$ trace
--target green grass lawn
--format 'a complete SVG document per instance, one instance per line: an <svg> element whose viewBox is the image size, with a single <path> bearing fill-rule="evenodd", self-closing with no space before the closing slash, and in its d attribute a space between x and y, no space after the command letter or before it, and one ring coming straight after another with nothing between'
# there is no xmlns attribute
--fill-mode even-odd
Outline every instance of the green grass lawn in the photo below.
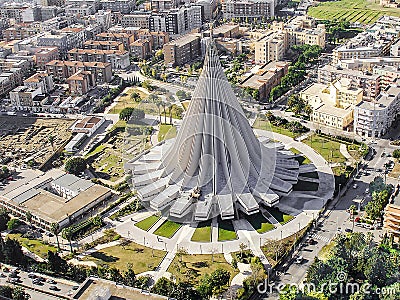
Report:
<svg viewBox="0 0 400 300"><path fill-rule="evenodd" d="M319 135L313 134L302 141L306 144L311 147L315 150L322 156L323 156L326 161L334 163L342 163L346 161L346 158L341 154L340 149L340 143L336 141L333 141Z"/></svg>
<svg viewBox="0 0 400 300"><path fill-rule="evenodd" d="M293 184L293 190L296 191L317 191L318 189L319 183L306 181L299 180L294 186Z"/></svg>
<svg viewBox="0 0 400 300"><path fill-rule="evenodd" d="M321 2L316 6L309 8L307 14L317 19L336 20L345 20L351 22L358 22L366 24L370 24L376 21L381 15L390 15L400 17L400 9L396 8L386 8L379 5L379 1L361 0L339 0L337 1L333 1Z"/></svg>
<svg viewBox="0 0 400 300"><path fill-rule="evenodd" d="M249 216L244 214L243 215L256 231L261 234L271 230L275 228L275 226L270 223L262 214L260 211L259 213L253 214Z"/></svg>
<svg viewBox="0 0 400 300"><path fill-rule="evenodd" d="M266 209L279 223L284 224L288 222L294 218L293 216L286 214L285 214L279 210L275 208L267 207L266 208Z"/></svg>
<svg viewBox="0 0 400 300"><path fill-rule="evenodd" d="M229 271L231 275L230 279L232 280L233 277L238 274L238 271L232 268L232 267L225 259L223 254L213 254L213 258L211 254L196 254L194 255L186 255L182 256L182 263L180 262L180 258L176 256L171 263L168 269L168 272L172 273L178 281L188 281L194 284L198 283L198 279L205 274L209 274L219 268Z"/></svg>
<svg viewBox="0 0 400 300"><path fill-rule="evenodd" d="M99 265L106 265L110 267L115 267L122 271L126 270L129 264L131 264L133 269L136 274L151 270L158 266L165 254L165 251L157 250L153 250L150 248L131 242L125 246L120 245L109 247L93 253L83 258L82 261L92 261Z"/></svg>
<svg viewBox="0 0 400 300"><path fill-rule="evenodd" d="M219 219L218 222L218 241L224 241L233 240L237 239L237 235L234 229L234 227L231 221L229 220L223 220Z"/></svg>
<svg viewBox="0 0 400 300"><path fill-rule="evenodd" d="M42 241L35 239L31 239L25 238L20 234L8 234L7 237L13 239L15 239L19 241L23 247L27 248L30 252L34 253L42 258L47 258L48 251L57 252L57 248L53 246L44 244Z"/></svg>
<svg viewBox="0 0 400 300"><path fill-rule="evenodd" d="M102 152L106 146L103 144L101 144L98 146L90 152L86 154L85 158L88 158Z"/></svg>
<svg viewBox="0 0 400 300"><path fill-rule="evenodd" d="M274 132L288 136L294 138L300 135L301 134L295 133L282 127L275 126L271 124L268 120L264 120L260 118L257 118L253 125L253 128L258 129L260 129Z"/></svg>
<svg viewBox="0 0 400 300"><path fill-rule="evenodd" d="M179 229L182 225L183 224L178 223L168 220L166 220L162 225L155 230L154 234L157 235L162 236L167 238L171 238Z"/></svg>
<svg viewBox="0 0 400 300"><path fill-rule="evenodd" d="M135 226L143 230L148 231L160 218L160 217L153 215L143 220L136 223L135 222Z"/></svg>
<svg viewBox="0 0 400 300"><path fill-rule="evenodd" d="M211 240L211 221L207 221L205 222L200 222L195 231L191 239L191 241L200 242L210 242Z"/></svg>
<svg viewBox="0 0 400 300"><path fill-rule="evenodd" d="M158 135L158 142L169 139L176 137L177 133L176 127L172 125L166 124L162 124L161 123L160 128Z"/></svg>

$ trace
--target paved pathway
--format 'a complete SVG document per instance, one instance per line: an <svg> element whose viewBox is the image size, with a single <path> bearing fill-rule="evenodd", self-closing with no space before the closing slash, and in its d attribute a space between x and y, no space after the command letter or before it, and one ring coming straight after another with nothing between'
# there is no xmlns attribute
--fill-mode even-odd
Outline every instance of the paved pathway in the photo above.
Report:
<svg viewBox="0 0 400 300"><path fill-rule="evenodd" d="M350 165L356 162L356 161L350 154L347 149L347 148L346 144L341 143L340 146L340 150L341 154L345 157L347 161L346 160L346 164Z"/></svg>

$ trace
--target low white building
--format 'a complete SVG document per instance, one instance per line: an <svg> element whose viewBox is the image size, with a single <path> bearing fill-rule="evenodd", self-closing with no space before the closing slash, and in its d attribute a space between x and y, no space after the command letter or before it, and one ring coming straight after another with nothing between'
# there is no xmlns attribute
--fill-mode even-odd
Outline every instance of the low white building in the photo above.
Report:
<svg viewBox="0 0 400 300"><path fill-rule="evenodd" d="M77 133L84 133L90 136L105 122L105 119L102 117L88 116L81 120L76 122L73 127L72 132Z"/></svg>
<svg viewBox="0 0 400 300"><path fill-rule="evenodd" d="M355 106L354 113L354 132L360 136L373 137L380 137L386 133L400 112L400 81L398 80L396 84L387 87L377 98L375 102L368 102L364 101Z"/></svg>

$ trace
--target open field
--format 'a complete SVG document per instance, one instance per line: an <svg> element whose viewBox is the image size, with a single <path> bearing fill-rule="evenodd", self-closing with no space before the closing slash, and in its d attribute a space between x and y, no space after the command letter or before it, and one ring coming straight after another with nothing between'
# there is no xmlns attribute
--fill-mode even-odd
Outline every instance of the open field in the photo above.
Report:
<svg viewBox="0 0 400 300"><path fill-rule="evenodd" d="M28 161L32 161L39 165L44 162L71 137L70 127L75 120L50 118L43 119L30 117L4 116L0 116L0 157L18 165L27 163Z"/></svg>
<svg viewBox="0 0 400 300"><path fill-rule="evenodd" d="M57 248L53 246L44 244L42 241L35 239L31 239L25 238L20 234L8 234L7 237L9 238L18 240L21 244L22 246L26 248L31 252L39 256L44 259L47 259L48 251L57 252Z"/></svg>
<svg viewBox="0 0 400 300"><path fill-rule="evenodd" d="M131 242L124 246L120 245L109 247L93 253L83 258L82 261L92 261L99 265L106 265L110 267L115 267L121 270L127 270L128 264L132 265L133 270L137 274L154 269L160 263L166 252L159 250L153 250L150 248Z"/></svg>
<svg viewBox="0 0 400 300"><path fill-rule="evenodd" d="M313 134L302 141L306 144L318 152L322 156L323 156L326 161L333 163L342 163L346 162L346 158L341 154L340 149L340 143L336 141L333 141L319 135Z"/></svg>
<svg viewBox="0 0 400 300"><path fill-rule="evenodd" d="M393 169L388 175L389 177L396 178L396 179L400 178L400 163L397 159L397 161L395 161L395 165Z"/></svg>
<svg viewBox="0 0 400 300"><path fill-rule="evenodd" d="M182 255L182 263L176 255L167 271L170 272L179 280L188 280L193 283L197 283L200 277L205 274L209 274L219 268L224 269L230 272L231 276L231 280L239 271L234 270L230 264L226 261L223 254L213 254L213 258L211 254L198 254L194 255Z"/></svg>
<svg viewBox="0 0 400 300"><path fill-rule="evenodd" d="M218 241L224 241L233 240L237 239L237 235L234 229L234 227L231 221L229 220L220 220L219 218L218 223Z"/></svg>
<svg viewBox="0 0 400 300"><path fill-rule="evenodd" d="M121 110L127 107L135 107L139 105L138 103L149 95L149 93L145 93L143 89L133 88L127 88L123 94L117 99L117 103L115 105L110 111L111 114L119 114ZM135 101L135 100L131 98L132 93L137 93L140 97L140 101Z"/></svg>
<svg viewBox="0 0 400 300"><path fill-rule="evenodd" d="M295 133L282 127L275 126L271 124L268 120L264 120L260 118L257 118L253 125L253 128L258 129L260 129L274 132L288 136L294 138L300 135L301 134Z"/></svg>
<svg viewBox="0 0 400 300"><path fill-rule="evenodd" d="M210 242L211 240L211 221L207 221L205 222L200 222L197 227L191 239L191 241L202 242Z"/></svg>
<svg viewBox="0 0 400 300"><path fill-rule="evenodd" d="M400 9L394 8L383 7L379 5L379 1L363 0L341 0L337 1L332 1L322 2L317 5L309 8L307 14L317 19L332 20L341 20L348 21L353 23L357 22L365 24L370 24L375 22L381 15L388 15L400 17Z"/></svg>
<svg viewBox="0 0 400 300"><path fill-rule="evenodd" d="M166 220L163 224L154 231L154 234L157 235L162 236L167 238L171 238L179 229L179 228L183 225L169 220Z"/></svg>
<svg viewBox="0 0 400 300"><path fill-rule="evenodd" d="M160 217L153 215L141 221L136 223L135 226L141 229L146 231L150 229L160 218Z"/></svg>
<svg viewBox="0 0 400 300"><path fill-rule="evenodd" d="M176 137L177 133L177 130L175 126L167 124L161 124L160 127L158 135L158 142L169 139Z"/></svg>

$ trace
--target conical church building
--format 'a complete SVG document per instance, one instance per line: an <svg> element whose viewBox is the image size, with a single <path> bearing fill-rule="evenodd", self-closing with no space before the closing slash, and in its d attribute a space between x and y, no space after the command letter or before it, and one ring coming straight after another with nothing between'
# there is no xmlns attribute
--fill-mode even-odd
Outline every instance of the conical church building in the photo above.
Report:
<svg viewBox="0 0 400 300"><path fill-rule="evenodd" d="M279 198L292 192L292 185L298 182L299 164L292 156L285 154L277 144L265 139L257 139L225 75L219 59L215 44L212 40L207 48L202 72L192 96L191 103L176 137L154 147L147 153L129 164L132 174L132 183L144 205L160 212L171 219L183 222L204 221L220 215L223 220L237 218L239 210L249 215L257 213L260 205L273 206L279 202Z"/></svg>

